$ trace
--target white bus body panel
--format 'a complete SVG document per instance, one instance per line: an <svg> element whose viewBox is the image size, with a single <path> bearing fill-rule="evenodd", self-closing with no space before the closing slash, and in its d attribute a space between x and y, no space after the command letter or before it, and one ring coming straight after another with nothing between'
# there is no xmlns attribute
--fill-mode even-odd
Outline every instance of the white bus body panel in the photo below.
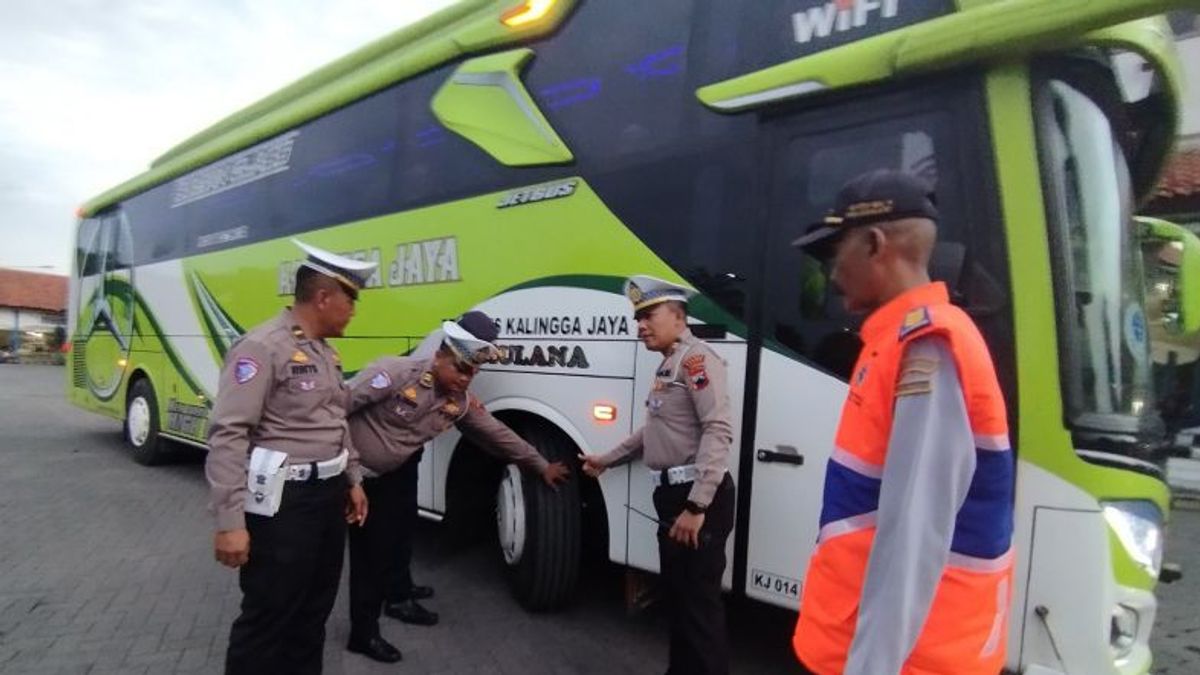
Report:
<svg viewBox="0 0 1200 675"><path fill-rule="evenodd" d="M804 459L803 466L755 460L749 522L749 536L745 587L747 596L793 610L798 607L800 587L818 534L826 464L834 446L834 437L848 385L835 378L780 354L764 349L761 358L755 448L775 451L782 446L794 448Z"/></svg>

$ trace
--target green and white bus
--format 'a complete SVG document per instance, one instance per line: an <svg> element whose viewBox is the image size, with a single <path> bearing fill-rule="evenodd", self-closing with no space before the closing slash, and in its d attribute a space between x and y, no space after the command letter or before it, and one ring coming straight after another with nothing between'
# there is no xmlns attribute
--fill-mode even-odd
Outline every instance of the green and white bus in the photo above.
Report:
<svg viewBox="0 0 1200 675"><path fill-rule="evenodd" d="M891 166L929 178L944 216L934 270L987 336L1007 395L1017 455L1016 571L1007 668L1026 673L1147 673L1169 493L1161 470L1168 442L1152 378L1141 228L1132 215L1154 184L1177 128L1180 80L1169 32L1157 15L1184 2L1161 0L465 0L316 71L168 151L145 172L81 207L72 295L69 398L83 408L122 419L136 461L159 461L165 439L202 446L223 355L238 336L288 303L300 254L290 238L379 263L347 336L335 342L350 373L383 354L410 353L441 320L477 307L496 317L509 357L479 375L473 391L552 459L606 451L640 424L657 357L641 348L620 282L629 274L648 274L691 284L702 293L692 306L694 327L729 363L737 443L729 465L740 487L726 582L731 592L794 609L817 528L824 471L855 351L858 318L843 313L819 266L786 245L827 207L840 183L868 169ZM551 608L571 599L583 551L600 548L613 562L656 571L655 525L634 511L651 512L649 474L639 463L550 493L448 434L431 443L420 468L419 506L431 518L493 519L516 596L529 608ZM1180 283L1165 313L1184 323L1196 320L1198 298ZM1194 252L1198 241L1162 225L1153 234ZM1132 61L1148 82L1131 87L1119 61Z"/></svg>

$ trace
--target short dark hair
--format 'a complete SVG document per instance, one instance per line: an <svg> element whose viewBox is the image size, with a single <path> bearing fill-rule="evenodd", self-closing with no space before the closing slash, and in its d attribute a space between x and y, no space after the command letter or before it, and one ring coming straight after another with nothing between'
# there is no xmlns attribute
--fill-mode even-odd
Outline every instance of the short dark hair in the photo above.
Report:
<svg viewBox="0 0 1200 675"><path fill-rule="evenodd" d="M297 269L294 297L296 303L307 303L315 300L317 291L323 288L328 290L339 289L346 293L352 299L357 299L357 293L352 291L336 280L306 266L302 266Z"/></svg>

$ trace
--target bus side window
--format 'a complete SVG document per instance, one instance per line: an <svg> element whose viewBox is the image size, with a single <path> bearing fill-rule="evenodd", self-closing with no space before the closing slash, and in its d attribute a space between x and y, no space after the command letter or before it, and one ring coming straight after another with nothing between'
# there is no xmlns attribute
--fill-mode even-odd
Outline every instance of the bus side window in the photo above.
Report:
<svg viewBox="0 0 1200 675"><path fill-rule="evenodd" d="M654 0L652 8L644 12L630 11L626 2L582 2L560 33L535 47L537 55L524 78L529 90L542 111L577 157L602 162L672 146L687 137L690 125L686 122L693 109L700 109L687 78L693 0Z"/></svg>

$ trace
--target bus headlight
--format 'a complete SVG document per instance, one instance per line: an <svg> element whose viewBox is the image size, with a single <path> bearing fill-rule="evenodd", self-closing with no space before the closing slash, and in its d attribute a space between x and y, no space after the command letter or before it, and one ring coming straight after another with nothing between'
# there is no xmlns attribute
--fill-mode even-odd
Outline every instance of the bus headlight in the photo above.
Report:
<svg viewBox="0 0 1200 675"><path fill-rule="evenodd" d="M1104 517L1125 549L1135 562L1153 578L1157 579L1160 573L1163 553L1162 516L1156 505L1147 501L1114 501L1102 503Z"/></svg>

